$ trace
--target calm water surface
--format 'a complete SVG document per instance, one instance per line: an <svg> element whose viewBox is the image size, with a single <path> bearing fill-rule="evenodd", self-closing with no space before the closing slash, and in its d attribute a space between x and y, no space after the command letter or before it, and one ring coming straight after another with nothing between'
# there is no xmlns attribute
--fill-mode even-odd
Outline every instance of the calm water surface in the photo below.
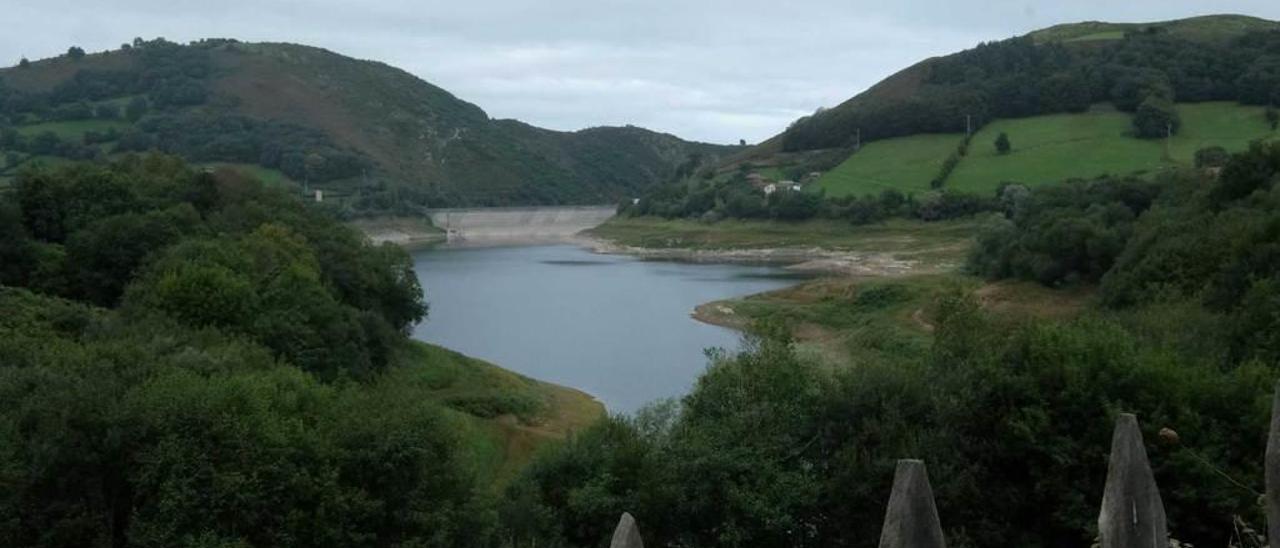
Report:
<svg viewBox="0 0 1280 548"><path fill-rule="evenodd" d="M795 276L775 267L695 264L643 261L629 257L594 254L571 244L551 246L421 250L414 254L415 265L431 308L428 320L414 329L416 338L478 357L531 377L580 389L600 399L610 410L630 412L653 400L684 395L707 365L703 350L709 347L737 349L740 336L734 331L697 322L689 316L697 304L779 288L796 283Z"/></svg>

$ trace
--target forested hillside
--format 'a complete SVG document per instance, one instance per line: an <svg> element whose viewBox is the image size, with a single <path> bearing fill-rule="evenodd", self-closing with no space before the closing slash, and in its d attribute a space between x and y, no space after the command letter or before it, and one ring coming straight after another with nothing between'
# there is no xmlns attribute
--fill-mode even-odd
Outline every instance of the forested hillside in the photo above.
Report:
<svg viewBox="0 0 1280 548"><path fill-rule="evenodd" d="M425 206L593 203L612 202L672 177L682 165L710 161L733 148L686 142L675 137L632 127L597 128L576 132L547 131L514 121L491 120L483 110L407 73L381 63L352 59L321 49L289 44L250 44L229 40L206 40L183 46L164 40L135 40L117 50L88 54L75 46L58 58L23 62L0 73L0 182L10 180L23 164L112 157L128 152L161 151L204 164L232 164L270 180L325 190L346 215L404 210Z"/></svg>
<svg viewBox="0 0 1280 548"><path fill-rule="evenodd" d="M230 170L197 171L175 157L130 155L119 161L24 171L0 205L0 428L0 545L61 547L426 546L487 546L497 527L490 494L543 442L565 434L546 418L575 413L574 420L591 421L604 410L586 395L533 381L442 349L407 340L406 331L429 312L407 253L392 245L373 246L357 232L303 204L297 197Z"/></svg>

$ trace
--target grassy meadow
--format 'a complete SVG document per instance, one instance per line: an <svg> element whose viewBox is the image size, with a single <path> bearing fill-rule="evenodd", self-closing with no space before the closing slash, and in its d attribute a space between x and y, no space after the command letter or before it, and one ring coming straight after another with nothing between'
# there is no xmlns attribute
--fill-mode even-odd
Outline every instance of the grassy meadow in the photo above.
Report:
<svg viewBox="0 0 1280 548"><path fill-rule="evenodd" d="M1162 141L1141 140L1129 136L1131 115L1108 108L1077 114L1064 114L995 121L976 133L971 143L970 152L960 163L947 182L947 188L959 191L989 195L1002 181L1014 181L1034 186L1074 177L1088 178L1106 174L1125 174L1142 171L1155 171L1165 166ZM1007 133L1013 145L1012 153L1001 155L997 153L993 144L1001 132Z"/></svg>
<svg viewBox="0 0 1280 548"><path fill-rule="evenodd" d="M1192 165L1195 151L1214 144L1238 152L1256 139L1274 139L1279 135L1266 124L1261 107L1243 106L1228 101L1178 105L1183 127L1167 146L1163 140L1143 140L1131 137L1131 115L1100 104L1086 113L1052 115L993 121L975 134L968 152L948 179L946 187L961 192L988 194L1007 180L1035 186L1064 179L1154 172L1175 165ZM872 142L821 178L817 186L833 196L875 194L888 187L905 192L925 192L946 157L954 151L960 136L955 134L930 134ZM1008 155L997 154L993 143L1001 131L1009 135L1014 150Z"/></svg>
<svg viewBox="0 0 1280 548"><path fill-rule="evenodd" d="M277 169L268 168L255 164L220 162L214 162L203 165L212 168L229 168L237 170L246 175L252 176L263 182L273 186L301 186L301 185Z"/></svg>
<svg viewBox="0 0 1280 548"><path fill-rule="evenodd" d="M887 189L895 189L905 192L924 192L930 190L930 182L938 173L947 156L954 150L962 138L962 134L922 134L912 136L871 142L864 145L860 151L821 177L816 185L830 196L875 194Z"/></svg>
<svg viewBox="0 0 1280 548"><path fill-rule="evenodd" d="M16 126L15 128L22 136L33 137L47 131L52 132L64 140L80 140L86 132L93 131L104 132L112 129L123 130L132 126L129 122L121 120L93 119L81 120L47 122Z"/></svg>

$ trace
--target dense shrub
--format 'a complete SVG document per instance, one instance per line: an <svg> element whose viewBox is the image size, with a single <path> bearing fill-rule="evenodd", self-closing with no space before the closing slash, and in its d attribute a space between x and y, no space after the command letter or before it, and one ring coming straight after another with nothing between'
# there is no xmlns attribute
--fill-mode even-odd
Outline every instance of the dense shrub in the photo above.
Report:
<svg viewBox="0 0 1280 548"><path fill-rule="evenodd" d="M1201 545L1221 544L1230 536L1233 513L1260 522L1254 494L1219 476L1219 472L1260 485L1272 371L1253 362L1223 374L1211 362L1173 359L1158 344L1136 336L1117 321L1090 319L1061 324L1035 322L1013 327L982 311L976 302L959 293L945 296L937 305L935 341L927 359L861 364L833 372L799 357L786 339L760 340L739 356L718 356L681 405L659 404L631 418L611 418L538 458L508 490L502 510L508 535L519 545L587 546L605 543L620 511L636 516L648 544L671 546L873 546L878 537L896 458L925 457L949 544L957 546L1086 546L1094 536L1115 412L1137 412L1149 441L1162 426L1178 430L1185 445L1150 446L1149 450L1176 537Z"/></svg>
<svg viewBox="0 0 1280 548"><path fill-rule="evenodd" d="M1230 159L1230 154L1223 148L1219 146L1210 146L1196 151L1194 159L1194 165L1198 168L1220 168L1225 166Z"/></svg>
<svg viewBox="0 0 1280 548"><path fill-rule="evenodd" d="M105 313L11 289L0 289L0 304L6 311L0 338L0 430L0 468L6 489L0 495L0 543L9 546L338 546L412 543L423 546L473 545L485 537L487 517L473 494L473 479L448 420L439 407L392 384L327 386L295 368L273 362L270 352L248 340L205 331L188 331L164 322L121 323Z"/></svg>
<svg viewBox="0 0 1280 548"><path fill-rule="evenodd" d="M1097 282L1106 274L1129 240L1135 219L1150 207L1160 190L1160 184L1134 179L1103 178L1095 181L1070 181L1036 188L1005 213L1006 217L995 221L981 234L970 259L971 269L988 277L1033 279L1047 285L1081 282Z"/></svg>
<svg viewBox="0 0 1280 548"><path fill-rule="evenodd" d="M425 316L426 309L416 277L404 252L391 246L374 247L350 230L304 209L293 197L232 173L196 173L175 159L154 156L107 165L76 165L61 169L25 171L15 183L15 209L5 209L3 229L9 236L3 250L19 268L5 269L3 281L112 307L130 285L130 309L144 315L156 311L193 326L209 326L254 337L293 363L328 378L346 374L363 376L384 365L388 351L385 331L402 333ZM49 280L65 277L67 284L55 288Z"/></svg>
<svg viewBox="0 0 1280 548"><path fill-rule="evenodd" d="M113 164L80 164L21 172L10 199L0 206L0 390L0 546L486 546L495 521L458 433L457 420L413 383L400 382L386 367L408 328L427 312L407 255L395 247L374 247L350 229L308 208L292 196L230 172L198 172L170 156L128 157ZM519 401L496 401L502 412L519 412Z"/></svg>

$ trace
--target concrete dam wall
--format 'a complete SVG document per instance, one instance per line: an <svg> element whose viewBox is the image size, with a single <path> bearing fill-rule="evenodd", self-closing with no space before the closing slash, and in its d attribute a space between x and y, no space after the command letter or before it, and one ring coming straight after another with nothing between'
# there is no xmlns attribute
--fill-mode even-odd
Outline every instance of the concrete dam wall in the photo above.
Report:
<svg viewBox="0 0 1280 548"><path fill-rule="evenodd" d="M440 209L428 210L433 225L447 233L449 242L460 243L473 243L543 241L567 240L579 232L598 226L615 215L615 206L567 206L563 207L521 207Z"/></svg>

